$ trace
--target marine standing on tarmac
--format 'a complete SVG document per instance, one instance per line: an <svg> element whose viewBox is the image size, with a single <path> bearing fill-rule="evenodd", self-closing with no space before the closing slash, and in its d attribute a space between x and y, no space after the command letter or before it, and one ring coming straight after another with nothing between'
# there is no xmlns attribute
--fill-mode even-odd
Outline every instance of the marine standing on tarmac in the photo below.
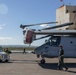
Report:
<svg viewBox="0 0 76 75"><path fill-rule="evenodd" d="M60 47L59 54L59 58L58 69L61 70L62 70L64 66L65 70L68 70L68 66L67 68L66 65L64 63L64 53L63 46L61 45L58 46Z"/></svg>

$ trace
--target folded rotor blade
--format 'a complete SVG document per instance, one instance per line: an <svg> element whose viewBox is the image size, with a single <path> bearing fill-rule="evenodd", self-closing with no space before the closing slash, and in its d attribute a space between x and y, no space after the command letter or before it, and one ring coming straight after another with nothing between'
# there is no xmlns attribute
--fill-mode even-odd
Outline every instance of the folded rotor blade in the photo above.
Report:
<svg viewBox="0 0 76 75"><path fill-rule="evenodd" d="M57 28L67 26L73 25L73 22L69 23L65 23L60 25L55 26L42 29L40 30L45 30Z"/></svg>
<svg viewBox="0 0 76 75"><path fill-rule="evenodd" d="M44 23L41 23L35 24L23 25L21 23L20 28L24 29L26 27L39 25L46 24L50 24L57 23L59 22L48 22Z"/></svg>

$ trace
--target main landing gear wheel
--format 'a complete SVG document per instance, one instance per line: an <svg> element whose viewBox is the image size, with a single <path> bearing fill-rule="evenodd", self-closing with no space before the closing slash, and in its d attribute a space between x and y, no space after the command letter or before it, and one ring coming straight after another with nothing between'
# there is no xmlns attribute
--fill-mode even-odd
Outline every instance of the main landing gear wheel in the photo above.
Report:
<svg viewBox="0 0 76 75"><path fill-rule="evenodd" d="M45 59L43 59L39 62L42 64L45 64Z"/></svg>

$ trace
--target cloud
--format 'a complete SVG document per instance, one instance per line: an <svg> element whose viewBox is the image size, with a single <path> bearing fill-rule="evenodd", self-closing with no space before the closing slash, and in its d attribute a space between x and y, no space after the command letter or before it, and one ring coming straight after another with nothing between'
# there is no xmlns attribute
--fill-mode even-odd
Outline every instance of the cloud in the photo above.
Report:
<svg viewBox="0 0 76 75"><path fill-rule="evenodd" d="M43 27L49 27L49 25L47 24L43 24L39 26Z"/></svg>
<svg viewBox="0 0 76 75"><path fill-rule="evenodd" d="M12 40L14 38L8 37L0 37L0 41L5 41Z"/></svg>
<svg viewBox="0 0 76 75"><path fill-rule="evenodd" d="M8 10L8 9L7 5L3 4L0 4L0 14L5 15L3 14L7 14Z"/></svg>
<svg viewBox="0 0 76 75"><path fill-rule="evenodd" d="M0 29L4 29L2 28L7 24L0 24Z"/></svg>
<svg viewBox="0 0 76 75"><path fill-rule="evenodd" d="M7 24L0 24L0 26L5 26Z"/></svg>
<svg viewBox="0 0 76 75"><path fill-rule="evenodd" d="M0 29L3 29L3 27L0 27Z"/></svg>

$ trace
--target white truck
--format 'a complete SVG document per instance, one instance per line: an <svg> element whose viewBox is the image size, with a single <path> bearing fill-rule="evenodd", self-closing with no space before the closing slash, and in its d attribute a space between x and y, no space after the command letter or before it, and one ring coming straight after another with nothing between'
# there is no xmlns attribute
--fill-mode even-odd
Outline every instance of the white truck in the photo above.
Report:
<svg viewBox="0 0 76 75"><path fill-rule="evenodd" d="M10 59L10 55L3 51L3 49L0 45L0 62L8 62Z"/></svg>

